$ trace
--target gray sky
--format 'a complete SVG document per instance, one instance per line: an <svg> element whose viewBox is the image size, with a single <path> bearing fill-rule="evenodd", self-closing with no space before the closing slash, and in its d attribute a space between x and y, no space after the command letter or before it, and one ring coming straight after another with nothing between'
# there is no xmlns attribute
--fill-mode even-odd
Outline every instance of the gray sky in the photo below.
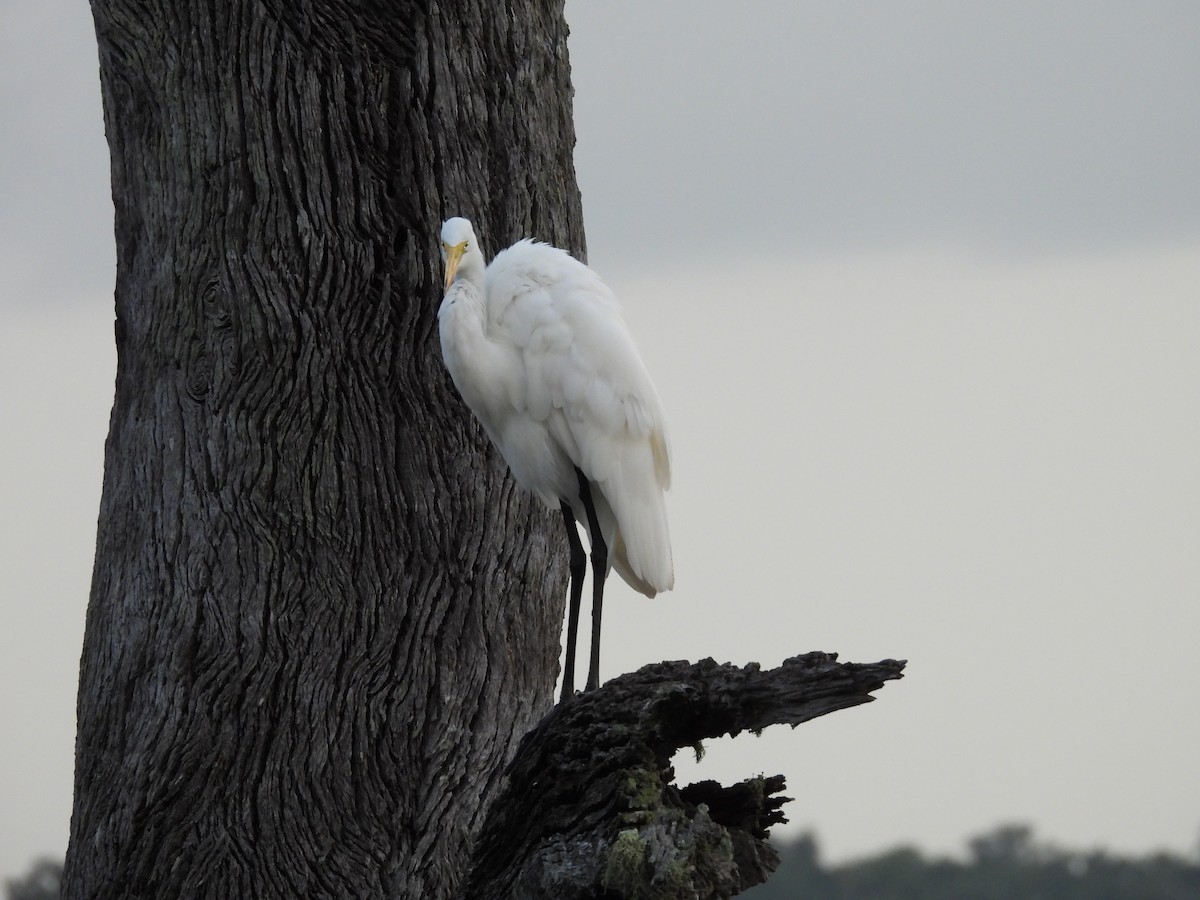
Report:
<svg viewBox="0 0 1200 900"><path fill-rule="evenodd" d="M776 662L799 651L836 650L846 659L910 658L909 677L882 690L880 702L801 727L712 744L701 765L679 760L682 775L737 779L761 772L787 774L794 827L814 827L835 860L908 840L939 853L1002 821L1029 821L1048 839L1133 852L1194 849L1200 827L1200 652L1200 115L1200 8L1191 3L845 3L569 2L582 187L591 261L618 291L668 409L677 466L671 501L678 588L650 602L613 582L606 617L605 675L665 658ZM79 3L47 0L0 6L0 473L0 716L11 738L0 749L0 875L21 872L33 854L65 850L72 772L74 694L113 374L111 212L90 16Z"/></svg>
<svg viewBox="0 0 1200 900"><path fill-rule="evenodd" d="M569 3L577 93L578 155L592 251L664 263L641 249L653 242L674 252L708 256L754 245L791 257L938 243L1046 253L1163 242L1200 234L1200 119L1188 91L1200 78L1200 10L1188 3L1054 2L754 2L735 4L686 0L580 2Z"/></svg>

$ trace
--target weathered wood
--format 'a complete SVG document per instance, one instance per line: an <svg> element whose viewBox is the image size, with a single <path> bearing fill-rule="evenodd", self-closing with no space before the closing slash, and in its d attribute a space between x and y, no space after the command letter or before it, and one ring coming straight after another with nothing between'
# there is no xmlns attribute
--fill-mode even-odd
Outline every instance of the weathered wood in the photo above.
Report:
<svg viewBox="0 0 1200 900"><path fill-rule="evenodd" d="M567 577L560 521L518 490L450 384L437 347L435 316L441 293L437 230L446 214L469 215L493 248L532 234L582 252L582 218L572 163L571 91L561 2L462 0L93 0L115 210L117 372L80 683L74 808L63 896L73 898L447 897L467 869L470 844L516 742L551 706Z"/></svg>
<svg viewBox="0 0 1200 900"><path fill-rule="evenodd" d="M559 705L523 740L508 771L508 782L484 825L465 896L470 900L581 900L585 898L724 898L764 881L779 860L765 839L769 826L785 821L780 811L783 777L756 778L728 788L709 781L677 789L670 761L676 751L714 737L786 723L794 726L820 715L868 702L885 681L901 677L904 662L889 660L867 665L837 663L836 654L808 653L765 672L756 663L740 668L712 661L660 663L614 679L601 688Z"/></svg>

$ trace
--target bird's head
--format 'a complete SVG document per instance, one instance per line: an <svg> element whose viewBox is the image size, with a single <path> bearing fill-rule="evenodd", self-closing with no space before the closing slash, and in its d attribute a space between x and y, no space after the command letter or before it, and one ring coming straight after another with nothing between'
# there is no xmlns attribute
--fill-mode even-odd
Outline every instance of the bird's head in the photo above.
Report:
<svg viewBox="0 0 1200 900"><path fill-rule="evenodd" d="M482 278L483 258L471 223L466 218L454 217L443 222L440 235L441 251L445 266L444 288L448 290L460 269L465 277L474 278Z"/></svg>

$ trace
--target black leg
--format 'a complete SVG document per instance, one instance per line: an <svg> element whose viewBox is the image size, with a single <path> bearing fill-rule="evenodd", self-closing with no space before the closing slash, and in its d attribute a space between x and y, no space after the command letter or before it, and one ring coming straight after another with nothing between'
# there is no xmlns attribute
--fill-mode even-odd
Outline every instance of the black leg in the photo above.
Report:
<svg viewBox="0 0 1200 900"><path fill-rule="evenodd" d="M599 686L599 666L601 623L604 585L607 572L607 548L598 523L588 481L580 469L576 467L580 493L587 517L591 539L591 556L593 579L593 596L590 662L585 691L593 690Z"/></svg>
<svg viewBox="0 0 1200 900"><path fill-rule="evenodd" d="M559 701L565 701L574 694L574 675L577 635L586 558L578 533L575 516L570 506L563 501L560 505L567 532L570 549L570 593L567 642L561 695Z"/></svg>

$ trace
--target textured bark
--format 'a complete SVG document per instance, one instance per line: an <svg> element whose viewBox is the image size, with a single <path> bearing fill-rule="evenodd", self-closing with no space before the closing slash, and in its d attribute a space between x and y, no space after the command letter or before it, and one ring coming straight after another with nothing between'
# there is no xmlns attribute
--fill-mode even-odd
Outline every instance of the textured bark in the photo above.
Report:
<svg viewBox="0 0 1200 900"><path fill-rule="evenodd" d="M783 777L755 778L727 788L709 780L677 789L670 761L676 751L707 739L782 723L796 725L826 713L868 702L885 681L900 677L905 663L892 660L866 665L837 663L835 654L808 653L765 672L756 664L740 668L708 660L692 665L682 662L651 665L556 707L521 744L509 769L509 780L485 823L465 896L471 900L581 900L585 898L725 898L766 880L779 861L766 839L769 826L786 821L781 812Z"/></svg>
<svg viewBox="0 0 1200 900"><path fill-rule="evenodd" d="M558 519L518 492L451 387L440 361L434 321L440 290L437 225L447 214L467 214L494 248L529 233L582 252L581 211L573 173L569 75L561 1L93 0L115 204L117 374L80 683L74 807L64 897L447 897L467 871L469 848L517 741L550 707L567 573Z"/></svg>

